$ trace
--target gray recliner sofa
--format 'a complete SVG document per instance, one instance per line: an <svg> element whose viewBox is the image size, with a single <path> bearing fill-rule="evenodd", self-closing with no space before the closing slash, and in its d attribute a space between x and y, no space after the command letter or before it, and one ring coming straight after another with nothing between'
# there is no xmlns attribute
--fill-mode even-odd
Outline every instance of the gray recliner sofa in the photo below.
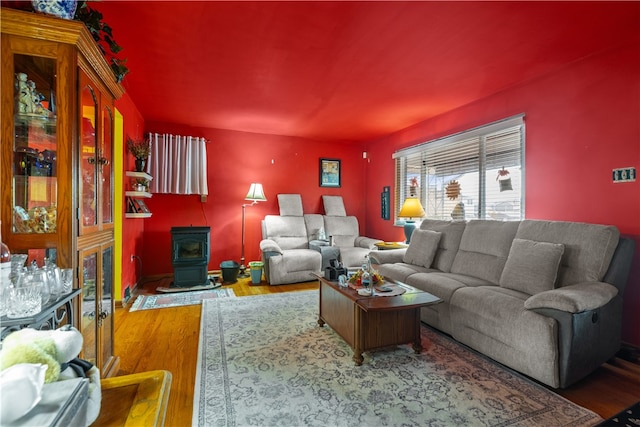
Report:
<svg viewBox="0 0 640 427"><path fill-rule="evenodd" d="M264 271L267 282L272 285L295 283L309 281L314 279L311 273L321 273L322 256L319 252L310 248L306 221L318 218L304 218L301 196L297 194L278 194L278 200L280 215L267 215L262 222L262 231L263 239L260 243Z"/></svg>
<svg viewBox="0 0 640 427"><path fill-rule="evenodd" d="M388 251L372 251L370 256L381 274L431 293L443 299L443 303L423 308L420 316L422 321L450 335L457 340L499 362L554 388L565 388L587 375L616 354L621 345L622 299L634 251L634 240L620 237L617 227L571 222L525 220L518 222L486 221L447 221L425 220L414 233L408 248Z"/></svg>
<svg viewBox="0 0 640 427"><path fill-rule="evenodd" d="M260 244L266 280L271 285L294 283L316 280L311 273L322 274L332 259L338 259L347 268L361 267L369 253L380 240L374 239L359 235L359 226L356 216L347 216L341 196L323 196L325 215L317 214L303 214L302 197L298 194L278 194L278 200L280 215L267 215L262 222L262 231L263 239ZM329 240L321 240L322 236L328 239L331 235L334 245L330 247Z"/></svg>

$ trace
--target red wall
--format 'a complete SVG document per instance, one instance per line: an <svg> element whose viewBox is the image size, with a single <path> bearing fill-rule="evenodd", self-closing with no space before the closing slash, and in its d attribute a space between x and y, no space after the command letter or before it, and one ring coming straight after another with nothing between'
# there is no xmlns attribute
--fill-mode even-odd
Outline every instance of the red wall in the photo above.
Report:
<svg viewBox="0 0 640 427"><path fill-rule="evenodd" d="M172 274L170 230L172 226L207 225L211 227L211 245L209 270L219 270L221 260L234 260L240 263L241 251L242 204L252 182L261 182L268 200L246 208L245 235L245 262L260 260L259 244L261 237L261 219L268 214L278 214L277 193L301 193L305 213L322 213L321 195L325 194L342 195L348 212L361 218L365 218L365 178L361 144L327 143L297 138L212 129L192 128L173 124L147 123L147 130L152 132L199 136L210 141L207 146L209 196L204 204L197 195L155 195L145 202L154 215L145 221L143 259L143 275ZM342 188L324 188L319 186L319 161L321 157L342 159ZM360 230L364 231L366 224L361 219Z"/></svg>
<svg viewBox="0 0 640 427"><path fill-rule="evenodd" d="M526 188L525 215L531 219L567 220L616 225L623 234L631 235L636 241L636 254L632 273L625 292L623 340L640 346L640 182L612 184L612 168L633 167L640 171L640 43L631 44L582 60L555 73L484 99L368 144L366 148L371 158L368 177L368 201L373 200L386 184L393 186L394 165L391 154L398 149L525 112L526 135L525 184ZM402 240L402 230L381 219L376 209L366 211L367 234L387 240Z"/></svg>
<svg viewBox="0 0 640 427"><path fill-rule="evenodd" d="M140 261L136 260L132 262L131 255L142 255L143 242L144 220L140 219L132 219L124 218L122 229L123 234L122 245L122 294L120 298L124 297L125 288L129 287L131 291L142 277L142 272L140 269ZM125 95L115 102L116 107L123 117L123 134L125 140L120 143L124 144L123 153L123 162L124 170L135 170L134 161L133 156L129 154L126 148L126 140L127 136L134 138L141 138L144 127L144 120L129 96L126 92ZM125 190L129 189L129 179L123 176L123 182ZM125 208L127 204L123 202Z"/></svg>
<svg viewBox="0 0 640 427"><path fill-rule="evenodd" d="M260 221L265 215L278 213L276 194L281 193L302 193L305 213L321 212L321 194L341 194L344 198L348 213L358 216L362 234L386 240L403 240L403 230L380 218L380 193L384 186L391 186L393 199L394 173L393 152L402 148L521 113L526 114L525 211L527 218L580 221L616 225L622 233L634 237L637 247L633 269L625 294L623 340L640 346L640 182L612 184L611 169L623 167L640 167L640 42L636 42L586 58L549 75L504 91L386 137L363 144L312 141L298 138L209 129L197 129L163 123L147 123L145 131L201 136L208 139L209 197L203 204L197 196L154 195L147 203L154 216L145 220L142 251L143 275L170 274L172 270L170 258L170 227L186 225L210 225L212 244L210 270L218 269L221 261L231 259L239 261L241 249L241 204L251 182L262 182L268 201L246 209L246 262L259 259ZM340 189L325 189L318 186L318 162L320 157L341 158L344 183ZM139 254L139 231L132 222L129 238L137 242L129 248ZM125 267L130 255L124 250ZM368 151L367 160L362 157L362 150Z"/></svg>

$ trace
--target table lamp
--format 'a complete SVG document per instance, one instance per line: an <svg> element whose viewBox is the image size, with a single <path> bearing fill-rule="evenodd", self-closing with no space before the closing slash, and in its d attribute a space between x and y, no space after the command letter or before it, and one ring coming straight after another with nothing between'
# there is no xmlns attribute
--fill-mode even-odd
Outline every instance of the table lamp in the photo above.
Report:
<svg viewBox="0 0 640 427"><path fill-rule="evenodd" d="M397 217L403 218L407 218L404 224L404 231L406 239L406 243L409 244L410 242L411 236L415 228L415 221L411 218L420 218L425 216L425 212L418 198L410 197L405 199L404 203Z"/></svg>

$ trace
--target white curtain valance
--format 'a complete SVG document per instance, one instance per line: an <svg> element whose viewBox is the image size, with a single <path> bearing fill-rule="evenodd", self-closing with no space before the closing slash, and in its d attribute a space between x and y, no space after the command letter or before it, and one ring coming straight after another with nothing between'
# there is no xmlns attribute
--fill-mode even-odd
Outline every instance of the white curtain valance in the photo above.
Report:
<svg viewBox="0 0 640 427"><path fill-rule="evenodd" d="M204 138L166 134L150 133L151 148L147 166L147 172L154 177L150 183L150 192L155 193L180 194L186 195L191 194L208 195L207 174L206 140Z"/></svg>

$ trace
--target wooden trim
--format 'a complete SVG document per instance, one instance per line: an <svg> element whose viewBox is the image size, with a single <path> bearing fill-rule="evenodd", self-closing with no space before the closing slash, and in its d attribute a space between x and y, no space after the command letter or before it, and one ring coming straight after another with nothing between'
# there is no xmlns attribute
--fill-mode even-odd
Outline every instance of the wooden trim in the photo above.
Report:
<svg viewBox="0 0 640 427"><path fill-rule="evenodd" d="M3 34L11 34L43 40L55 40L61 43L75 45L83 57L94 70L99 77L104 82L112 96L117 99L124 94L124 89L116 80L112 70L86 27L82 22L51 17L33 13L5 8L1 8L0 28Z"/></svg>

